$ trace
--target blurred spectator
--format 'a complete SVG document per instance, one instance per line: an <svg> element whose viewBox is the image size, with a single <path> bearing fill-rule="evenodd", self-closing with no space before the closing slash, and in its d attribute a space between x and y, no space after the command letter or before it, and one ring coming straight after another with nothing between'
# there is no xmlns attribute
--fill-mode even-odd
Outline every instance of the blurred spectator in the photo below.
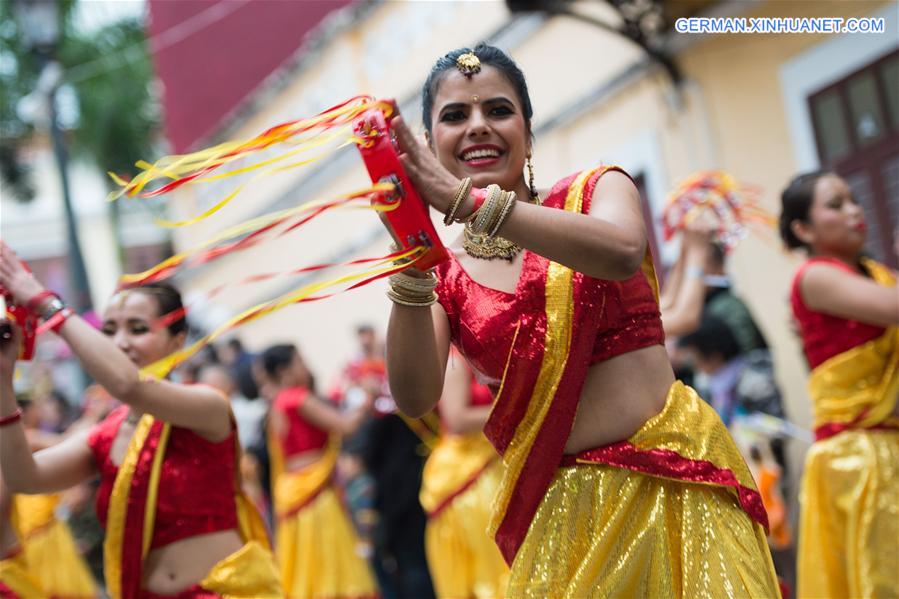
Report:
<svg viewBox="0 0 899 599"><path fill-rule="evenodd" d="M746 305L734 291L725 269L725 255L722 247L718 244L712 244L706 265L706 289L704 311L724 321L732 332L742 353L768 348L768 345Z"/></svg>
<svg viewBox="0 0 899 599"><path fill-rule="evenodd" d="M738 413L762 412L780 418L784 416L781 398L774 376L770 353L763 349L744 353L741 348L731 328L721 318L705 314L699 329L679 339L678 346L692 354L692 361L696 368L709 377L707 399L727 426Z"/></svg>
<svg viewBox="0 0 899 599"><path fill-rule="evenodd" d="M250 399L244 396L238 391L229 369L223 363L203 365L198 374L198 383L212 386L224 393L229 398L237 427L238 436L241 446L245 450L240 459L241 476L244 491L257 507L266 520L270 520L269 511L268 493L265 492L261 478L261 469L255 451L246 451L250 447L254 448L265 447L264 424L268 409L267 403L256 398Z"/></svg>
<svg viewBox="0 0 899 599"><path fill-rule="evenodd" d="M257 356L246 351L238 338L232 338L218 351L222 363L228 367L234 379L241 394L245 397L251 399L258 397L259 393L253 375L253 363Z"/></svg>
<svg viewBox="0 0 899 599"><path fill-rule="evenodd" d="M418 500L422 471L427 452L418 436L398 414L387 383L384 348L374 328L366 323L356 328L359 347L357 355L347 363L338 382L331 390L331 397L341 402L342 409L350 409L367 401L375 408L357 433L345 440L339 467L354 522L360 536L374 548L371 559L384 599L413 597L425 599L434 595L424 549L425 514Z"/></svg>
<svg viewBox="0 0 899 599"><path fill-rule="evenodd" d="M242 446L246 448L260 443L262 439L262 427L267 411L266 403L255 398L247 398L238 390L231 372L224 364L209 364L202 367L198 375L198 383L209 385L223 392L230 400L238 430L238 436Z"/></svg>

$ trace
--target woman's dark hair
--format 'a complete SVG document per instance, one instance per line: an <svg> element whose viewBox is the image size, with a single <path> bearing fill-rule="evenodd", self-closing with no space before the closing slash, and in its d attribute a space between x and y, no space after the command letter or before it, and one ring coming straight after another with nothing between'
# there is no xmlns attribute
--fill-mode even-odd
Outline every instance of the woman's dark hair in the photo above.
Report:
<svg viewBox="0 0 899 599"><path fill-rule="evenodd" d="M264 351L261 358L263 367L266 373L269 377L276 378L281 369L289 365L297 351L296 347L292 344L279 344L270 347Z"/></svg>
<svg viewBox="0 0 899 599"><path fill-rule="evenodd" d="M266 374L273 379L277 379L278 373L285 367L289 365L295 355L299 353L297 347L292 344L279 344L270 347L264 351L261 357L261 361ZM315 378L311 371L306 366L306 372L308 376L307 386L310 391L316 394L316 389Z"/></svg>
<svg viewBox="0 0 899 599"><path fill-rule="evenodd" d="M813 202L815 186L821 177L831 174L827 171L814 171L796 176L783 191L781 196L782 206L779 222L779 228L782 239L789 249L806 248L806 244L799 239L792 230L791 225L793 221L797 220L808 223L809 217L809 212Z"/></svg>
<svg viewBox="0 0 899 599"><path fill-rule="evenodd" d="M723 319L709 314L704 314L698 329L678 339L678 347L685 348L692 348L705 358L710 358L716 356L720 357L724 362L728 362L741 354L741 349L732 330Z"/></svg>
<svg viewBox="0 0 899 599"><path fill-rule="evenodd" d="M161 282L155 282L142 285L131 289L130 291L144 293L154 298L157 303L159 316L165 316L173 313L177 311L181 311L181 316L166 325L169 331L173 336L188 330L186 315L180 292L173 286L167 283Z"/></svg>
<svg viewBox="0 0 899 599"><path fill-rule="evenodd" d="M515 62L501 49L481 43L476 46L473 50L469 48L461 48L453 50L437 60L424 84L422 94L422 119L426 130L430 133L432 129L431 113L433 108L433 102L440 84L447 71L457 68L457 59L461 54L472 53L478 57L482 65L490 65L498 69L507 79L515 89L522 107L526 125L530 133L533 110L524 74Z"/></svg>

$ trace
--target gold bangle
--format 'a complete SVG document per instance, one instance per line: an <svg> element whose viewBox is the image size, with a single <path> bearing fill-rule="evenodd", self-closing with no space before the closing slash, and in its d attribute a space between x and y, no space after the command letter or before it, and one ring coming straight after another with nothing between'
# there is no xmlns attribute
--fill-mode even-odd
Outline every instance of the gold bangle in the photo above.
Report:
<svg viewBox="0 0 899 599"><path fill-rule="evenodd" d="M409 299L397 293L391 289L387 291L387 295L390 300L396 304L412 307L428 307L436 303L438 297L436 293L432 292L430 296L423 298Z"/></svg>
<svg viewBox="0 0 899 599"><path fill-rule="evenodd" d="M412 298L417 297L424 297L429 295L434 292L436 285L414 285L392 281L390 283L390 288L394 291L404 296Z"/></svg>
<svg viewBox="0 0 899 599"><path fill-rule="evenodd" d="M516 203L516 193L513 191L509 191L506 197L506 201L494 225L490 230L489 237L495 236L504 222L508 217Z"/></svg>
<svg viewBox="0 0 899 599"><path fill-rule="evenodd" d="M488 223L492 221L495 216L495 212L503 196L504 192L498 185L493 184L487 187L487 196L483 204L473 216L471 223L471 229L474 233L483 234L487 231Z"/></svg>
<svg viewBox="0 0 899 599"><path fill-rule="evenodd" d="M470 194L472 186L472 179L469 177L464 177L461 181L449 209L446 213L443 220L444 225L449 226L453 223L455 215L462 203Z"/></svg>
<svg viewBox="0 0 899 599"><path fill-rule="evenodd" d="M490 237L490 235L503 210L508 203L509 192L503 191L502 192L490 208L490 210L482 226L482 233Z"/></svg>

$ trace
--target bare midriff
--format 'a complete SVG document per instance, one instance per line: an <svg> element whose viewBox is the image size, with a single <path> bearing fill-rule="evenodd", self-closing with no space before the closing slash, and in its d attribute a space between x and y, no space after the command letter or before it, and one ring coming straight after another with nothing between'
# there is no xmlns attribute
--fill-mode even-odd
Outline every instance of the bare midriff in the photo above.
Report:
<svg viewBox="0 0 899 599"><path fill-rule="evenodd" d="M324 456L324 449L313 449L285 457L284 463L284 470L287 472L295 472L304 468L318 461Z"/></svg>
<svg viewBox="0 0 899 599"><path fill-rule="evenodd" d="M177 541L150 551L144 563L144 575L143 588L155 594L176 594L204 580L215 565L223 559L239 550L244 545L238 532L234 529L191 537Z"/></svg>
<svg viewBox="0 0 899 599"><path fill-rule="evenodd" d="M645 422L662 411L670 388L675 379L666 351L663 346L651 346L617 356L591 366L587 374L574 423L564 450L567 455L625 440L638 431Z"/></svg>

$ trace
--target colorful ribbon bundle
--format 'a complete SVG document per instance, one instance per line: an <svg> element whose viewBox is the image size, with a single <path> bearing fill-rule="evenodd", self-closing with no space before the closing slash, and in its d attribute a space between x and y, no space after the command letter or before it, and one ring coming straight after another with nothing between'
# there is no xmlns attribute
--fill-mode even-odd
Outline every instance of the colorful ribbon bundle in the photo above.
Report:
<svg viewBox="0 0 899 599"><path fill-rule="evenodd" d="M669 240L678 232L682 231L695 219L711 214L717 220L716 239L727 251L732 250L746 234L748 228L755 226L770 230L776 223L776 218L761 207L758 203L759 189L752 187L740 185L732 176L723 171L701 171L684 180L675 191L670 194L662 216L664 239Z"/></svg>
<svg viewBox="0 0 899 599"><path fill-rule="evenodd" d="M330 152L293 162L286 161L302 153L330 145L335 150L354 142L359 149L373 182L371 186L330 200L309 202L293 208L263 215L231 227L191 249L177 254L146 271L121 277L121 287L128 288L166 279L186 268L205 264L275 239L295 230L329 210L342 207L370 209L383 215L400 249L385 256L358 259L338 264L322 264L300 267L281 272L258 273L220 285L205 294L208 301L227 288L332 268L365 265L361 270L324 281L308 284L256 305L234 316L193 344L143 369L143 375L163 377L215 339L243 325L293 304L321 300L362 286L414 265L425 269L446 258L446 252L435 232L427 211L400 163L389 127L390 119L398 113L395 103L358 95L313 117L276 125L250 140L224 143L192 154L164 157L152 164L142 161L136 164L142 171L128 181L114 174L109 175L121 188L109 195L110 202L123 198L153 198L187 185L208 183L251 172L255 174L201 214L183 221L156 220L163 227L181 227L195 224L221 209L249 184L265 176L312 163L325 157ZM164 326L183 317L184 309L159 317L154 326ZM274 157L261 157L260 152L277 149L280 144L295 148ZM323 290L338 286L345 287L338 291L320 294ZM238 166L230 171L214 172L227 165ZM238 160L251 163L235 165Z"/></svg>

